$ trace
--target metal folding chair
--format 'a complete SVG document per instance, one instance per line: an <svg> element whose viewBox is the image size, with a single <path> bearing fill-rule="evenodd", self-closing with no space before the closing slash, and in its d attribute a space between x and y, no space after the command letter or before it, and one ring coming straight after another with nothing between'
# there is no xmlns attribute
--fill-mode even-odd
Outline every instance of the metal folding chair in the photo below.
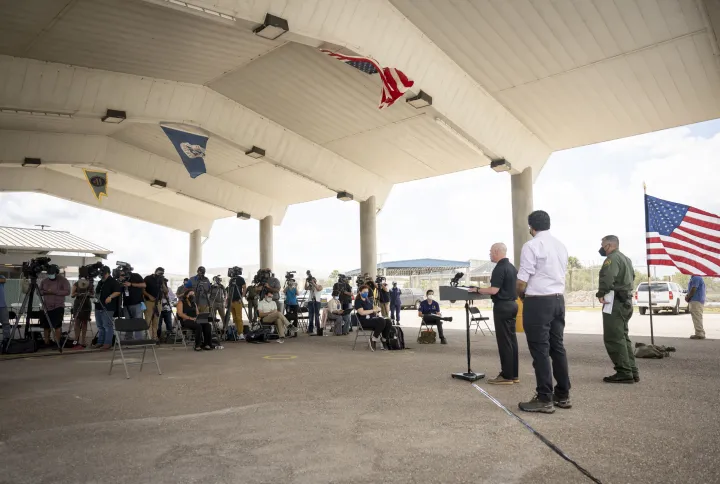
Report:
<svg viewBox="0 0 720 484"><path fill-rule="evenodd" d="M420 325L416 340L419 344L420 342L420 338L423 331L425 328L425 330L435 332L433 328L434 325L435 327L435 322L431 321L426 321L425 317L424 316L420 318Z"/></svg>
<svg viewBox="0 0 720 484"><path fill-rule="evenodd" d="M485 336L484 330L480 326L484 321L486 328L492 336L494 334L488 323L489 317L483 317L478 307L470 306L469 311L471 316L470 321L470 328L474 323L476 327L475 332L476 335L479 328L483 336Z"/></svg>
<svg viewBox="0 0 720 484"><path fill-rule="evenodd" d="M110 375L113 369L116 351L119 351L121 360L128 380L130 377L127 366L131 364L139 364L142 371L146 354L148 347L151 348L159 375L162 374L155 349L156 345L155 340L150 339L121 341L121 338L117 337L114 344L109 373ZM137 318L121 319L119 318L114 320L114 328L115 332L128 332L145 331L146 333L149 327L145 319ZM125 352L134 349L143 349L142 360L138 363L128 363L125 358Z"/></svg>
<svg viewBox="0 0 720 484"><path fill-rule="evenodd" d="M369 341L373 334L373 331L364 329L362 324L363 318L357 315L357 311L353 310L351 314L351 327L353 318L354 316L357 321L357 328L355 332L354 344L352 349L355 350L358 338L362 338L369 342ZM383 344L380 342L381 346Z"/></svg>

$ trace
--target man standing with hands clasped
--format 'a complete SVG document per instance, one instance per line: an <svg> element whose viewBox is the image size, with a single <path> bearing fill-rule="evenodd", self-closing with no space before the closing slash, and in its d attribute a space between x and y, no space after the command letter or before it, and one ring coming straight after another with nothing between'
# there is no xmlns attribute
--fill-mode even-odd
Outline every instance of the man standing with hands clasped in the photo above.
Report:
<svg viewBox="0 0 720 484"><path fill-rule="evenodd" d="M567 250L561 242L550 234L550 217L546 212L538 210L531 213L528 217L529 229L533 239L523 245L517 283L517 293L523 300L523 317L524 327L536 377L536 396L529 401L519 403L519 408L526 412L554 413L556 407L567 409L572 407L569 396L570 384L567 359L563 341L565 322L565 303L564 299L565 277L568 260ZM553 376L557 383L553 390Z"/></svg>
<svg viewBox="0 0 720 484"><path fill-rule="evenodd" d="M508 385L519 382L518 344L516 334L516 318L518 310L516 286L517 280L517 271L506 256L508 247L503 243L495 243L490 250L490 258L496 265L492 273L489 288L475 288L474 292L481 294L491 295L493 303L493 317L501 367L498 377L487 380L489 384Z"/></svg>
<svg viewBox="0 0 720 484"><path fill-rule="evenodd" d="M640 381L639 374L636 364L631 341L628 334L628 323L633 314L632 297L633 284L635 275L631 260L619 251L619 240L617 236L609 235L602 239L601 243L600 256L607 256L600 270L598 290L596 296L603 307L602 313L603 321L603 334L605 346L608 354L613 363L616 373L603 379L607 383L620 383L631 384Z"/></svg>

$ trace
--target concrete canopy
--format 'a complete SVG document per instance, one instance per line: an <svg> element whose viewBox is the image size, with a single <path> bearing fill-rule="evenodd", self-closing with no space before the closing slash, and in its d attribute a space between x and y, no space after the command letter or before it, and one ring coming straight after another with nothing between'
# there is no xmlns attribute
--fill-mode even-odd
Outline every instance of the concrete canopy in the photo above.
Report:
<svg viewBox="0 0 720 484"><path fill-rule="evenodd" d="M441 2L404 0L333 1L329 0L29 0L2 3L3 29L0 35L0 191L24 190L39 191L98 206L82 178L81 167L96 167L110 171L110 195L100 207L189 232L198 229L207 236L214 220L243 212L280 224L288 205L350 192L360 202L373 196L381 208L393 184L488 165L493 158L509 160L516 174L530 167L535 178L551 151L720 117L720 78L718 74L716 30L720 9L713 0L625 0L621 2L488 1ZM380 81L321 53L320 47L372 56L383 65L399 68L433 99L431 107L415 109L401 99L389 108L377 110ZM190 126L208 134L207 173L192 181L159 126L161 122ZM274 41L252 34L268 12L288 20L289 31ZM107 109L124 110L128 118L119 125L100 122ZM19 168L24 157L41 157L41 169ZM266 157L254 160L243 154L254 145L265 149ZM148 186L157 178L168 185L160 190Z"/></svg>

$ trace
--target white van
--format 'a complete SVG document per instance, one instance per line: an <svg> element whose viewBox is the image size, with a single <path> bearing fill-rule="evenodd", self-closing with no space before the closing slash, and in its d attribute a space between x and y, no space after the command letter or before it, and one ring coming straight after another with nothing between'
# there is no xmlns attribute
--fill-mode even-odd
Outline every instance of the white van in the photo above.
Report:
<svg viewBox="0 0 720 484"><path fill-rule="evenodd" d="M639 309L640 315L645 315L649 307L650 294L652 297L652 306L653 314L657 314L662 310L670 311L674 314L679 314L681 309L688 313L689 311L689 306L685 299L686 291L677 284L672 282L644 282L639 284L635 292L634 297L635 304Z"/></svg>

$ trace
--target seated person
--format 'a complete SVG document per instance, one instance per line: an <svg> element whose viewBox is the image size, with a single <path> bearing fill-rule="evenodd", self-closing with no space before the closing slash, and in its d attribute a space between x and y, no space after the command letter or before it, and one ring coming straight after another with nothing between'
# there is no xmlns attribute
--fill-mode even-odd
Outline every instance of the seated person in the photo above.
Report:
<svg viewBox="0 0 720 484"><path fill-rule="evenodd" d="M348 334L343 331L343 316L344 312L342 309L339 299L339 291L332 291L332 299L329 300L325 309L324 307L321 317L322 324L326 331L329 329L333 329L336 335ZM330 321L331 327L327 326L328 321Z"/></svg>
<svg viewBox="0 0 720 484"><path fill-rule="evenodd" d="M438 301L434 301L434 291L429 289L426 293L426 300L422 301L419 308L418 315L420 317L427 323L436 325L438 329L438 333L440 337L441 344L447 344L447 342L443 332L443 321L452 321L452 318L442 318Z"/></svg>
<svg viewBox="0 0 720 484"><path fill-rule="evenodd" d="M268 292L265 297L258 304L258 312L260 320L263 324L275 324L279 338L276 342L280 343L284 343L286 333L289 327L291 334L296 334L296 329L290 325L288 321L283 314L279 311L276 303L273 299L273 293Z"/></svg>
<svg viewBox="0 0 720 484"><path fill-rule="evenodd" d="M211 325L208 319L197 321L198 312L198 308L196 303L194 290L186 287L185 291L178 301L176 307L177 315L180 320L182 328L195 330L195 351L208 350L214 349L212 345L212 332Z"/></svg>
<svg viewBox="0 0 720 484"><path fill-rule="evenodd" d="M373 301L370 297L369 288L367 285L362 285L356 298L354 306L356 310L358 319L363 328L367 330L372 330L373 334L369 340L369 344L371 351L375 351L376 347L376 343L380 340L381 334L386 340L389 336L390 326L384 318L378 316L374 309ZM383 349L381 342L381 349Z"/></svg>

